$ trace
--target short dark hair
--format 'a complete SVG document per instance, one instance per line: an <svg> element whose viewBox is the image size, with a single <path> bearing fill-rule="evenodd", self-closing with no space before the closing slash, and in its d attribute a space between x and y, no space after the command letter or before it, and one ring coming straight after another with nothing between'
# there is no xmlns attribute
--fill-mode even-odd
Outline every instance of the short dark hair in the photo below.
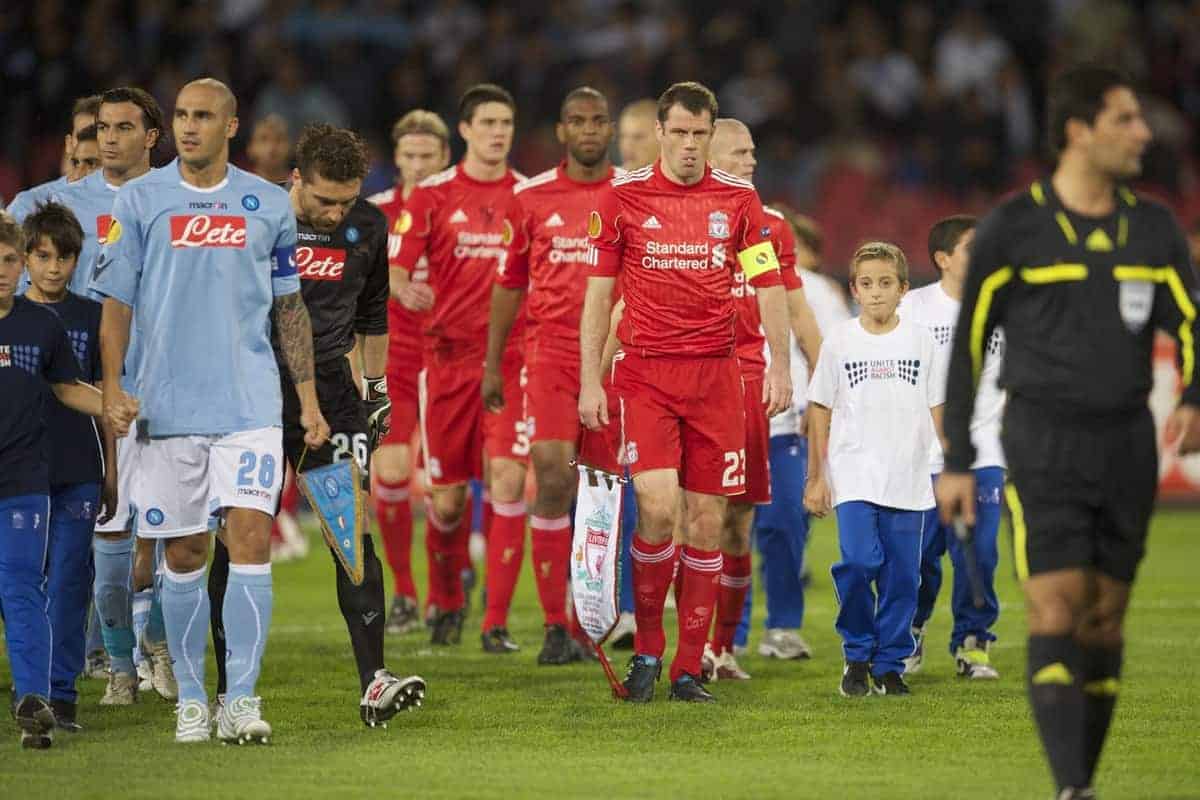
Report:
<svg viewBox="0 0 1200 800"><path fill-rule="evenodd" d="M977 227L979 219L970 215L954 215L940 220L931 227L928 237L928 253L932 264L937 267L935 255L939 252L951 254L965 233Z"/></svg>
<svg viewBox="0 0 1200 800"><path fill-rule="evenodd" d="M41 203L24 221L23 226L26 254L35 249L43 237L48 238L54 245L60 256L71 256L78 257L82 248L84 232L76 216L64 205L54 202Z"/></svg>
<svg viewBox="0 0 1200 800"><path fill-rule="evenodd" d="M1132 81L1119 70L1111 67L1093 64L1083 64L1066 69L1052 81L1048 91L1046 118L1048 126L1048 141L1052 154L1057 157L1067 145L1066 128L1069 120L1078 119L1093 125L1104 104L1106 94L1112 89L1120 87L1132 88Z"/></svg>
<svg viewBox="0 0 1200 800"><path fill-rule="evenodd" d="M97 128L95 124L91 124L81 129L76 138L76 142L91 141L97 141Z"/></svg>
<svg viewBox="0 0 1200 800"><path fill-rule="evenodd" d="M24 244L25 240L23 228L12 215L0 209L0 244L12 247L19 254L25 253Z"/></svg>
<svg viewBox="0 0 1200 800"><path fill-rule="evenodd" d="M101 104L131 103L138 107L142 113L144 127L146 131L157 130L159 134L156 144L162 141L166 131L164 117L161 107L150 93L138 87L119 87L105 91L101 95Z"/></svg>
<svg viewBox="0 0 1200 800"><path fill-rule="evenodd" d="M68 123L68 132L73 131L75 117L82 115L90 116L94 118L97 116L99 107L101 103L101 95L96 94L78 98L73 104L71 113Z"/></svg>
<svg viewBox="0 0 1200 800"><path fill-rule="evenodd" d="M657 118L660 123L665 123L670 110L674 105L679 105L692 114L698 115L707 110L714 125L718 115L718 102L714 93L704 85L693 81L674 83L660 96L657 102Z"/></svg>
<svg viewBox="0 0 1200 800"><path fill-rule="evenodd" d="M366 146L362 139L353 131L323 123L312 123L303 128L296 146L296 162L302 176L309 180L315 175L338 183L364 179L368 170L368 159Z"/></svg>
<svg viewBox="0 0 1200 800"><path fill-rule="evenodd" d="M484 103L493 102L501 103L509 107L515 117L516 111L516 105L513 96L505 89L495 84L487 83L481 83L470 87L462 96L459 103L458 116L460 122L471 123L476 109Z"/></svg>
<svg viewBox="0 0 1200 800"><path fill-rule="evenodd" d="M608 102L606 96L598 90L589 86L580 86L570 91L564 98L560 106L560 120L565 117L567 105L576 100L589 100L597 102L607 106Z"/></svg>

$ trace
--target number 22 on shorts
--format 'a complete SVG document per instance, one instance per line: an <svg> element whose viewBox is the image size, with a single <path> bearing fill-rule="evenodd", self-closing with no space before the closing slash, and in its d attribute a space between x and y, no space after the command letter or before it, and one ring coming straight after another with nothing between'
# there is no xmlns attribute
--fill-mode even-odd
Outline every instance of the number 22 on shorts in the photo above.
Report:
<svg viewBox="0 0 1200 800"><path fill-rule="evenodd" d="M722 487L745 487L745 448L735 451L728 451L724 453L724 461L725 467L722 478Z"/></svg>

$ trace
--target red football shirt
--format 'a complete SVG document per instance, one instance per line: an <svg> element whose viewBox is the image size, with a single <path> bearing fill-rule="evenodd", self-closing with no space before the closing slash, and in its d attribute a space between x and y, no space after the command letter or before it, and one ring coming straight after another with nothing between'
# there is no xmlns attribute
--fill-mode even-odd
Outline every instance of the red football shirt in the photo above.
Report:
<svg viewBox="0 0 1200 800"><path fill-rule="evenodd" d="M596 208L600 194L608 189L614 169L602 181L583 183L568 178L564 163L516 185L514 189L513 217L515 230L507 261L498 270L496 280L502 286L512 289L528 289L525 308L528 315L526 341L540 353L570 365L579 364L579 332L588 274L588 261L591 248L587 232L589 215Z"/></svg>
<svg viewBox="0 0 1200 800"><path fill-rule="evenodd" d="M403 372L421 368L421 327L424 314L410 311L393 298L389 298L388 305L389 340L389 371ZM394 260L399 253L402 238L398 231L401 214L405 207L401 186L396 187L371 196L367 199L377 206L385 215L388 225L388 251L389 265L395 265ZM427 258L421 257L411 275L411 281L426 282L428 278ZM404 359L402 364L390 363L395 358Z"/></svg>
<svg viewBox="0 0 1200 800"><path fill-rule="evenodd" d="M647 355L702 356L734 354L737 313L732 292L739 256L750 261L752 287L780 286L781 278L771 242L771 228L759 197L751 184L709 167L700 181L687 187L666 179L657 160L654 164L613 180L589 220L589 233L595 246L592 275L615 276L621 272L626 308L616 334L624 347Z"/></svg>
<svg viewBox="0 0 1200 800"><path fill-rule="evenodd" d="M432 310L425 316L423 328L425 348L448 348L460 353L485 353L493 276L506 259L514 227L509 217L513 186L524 177L509 169L501 179L485 183L469 177L459 164L424 180L411 194L394 229L401 237L398 252L390 264L413 272L422 255L428 258L428 280L435 297ZM510 340L519 342L522 335L516 324Z"/></svg>
<svg viewBox="0 0 1200 800"><path fill-rule="evenodd" d="M761 322L761 315L754 286L747 282L744 271L739 264L736 269L732 291L738 311L737 338L737 354L741 370L744 375L761 378L766 367L765 336ZM793 232L782 213L764 206L768 226L771 230L771 241L780 266L780 276L786 291L802 288L802 281L795 267L795 241Z"/></svg>

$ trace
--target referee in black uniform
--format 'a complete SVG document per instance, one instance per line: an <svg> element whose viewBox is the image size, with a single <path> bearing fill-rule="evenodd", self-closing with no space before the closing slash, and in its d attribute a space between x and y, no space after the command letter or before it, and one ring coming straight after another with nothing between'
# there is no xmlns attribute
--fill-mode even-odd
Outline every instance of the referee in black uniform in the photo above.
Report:
<svg viewBox="0 0 1200 800"><path fill-rule="evenodd" d="M1008 346L1001 381L1009 396L1001 435L1012 481L1005 490L1013 521L1016 566L1028 602L1028 697L1061 798L1094 798L1091 786L1120 685L1124 618L1131 587L1144 547L1158 480L1155 426L1148 407L1155 329L1166 331L1177 341L1184 393L1167 426L1168 444L1185 453L1200 450L1200 331L1196 319L1200 298L1184 235L1168 209L1131 191L1123 183L1137 176L1151 135L1129 81L1111 68L1084 66L1065 71L1051 86L1047 116L1058 163L1053 175L997 207L977 230L951 359L945 417L948 450L936 493L944 521L974 522L975 494L969 426L986 342L994 327L1003 326Z"/></svg>

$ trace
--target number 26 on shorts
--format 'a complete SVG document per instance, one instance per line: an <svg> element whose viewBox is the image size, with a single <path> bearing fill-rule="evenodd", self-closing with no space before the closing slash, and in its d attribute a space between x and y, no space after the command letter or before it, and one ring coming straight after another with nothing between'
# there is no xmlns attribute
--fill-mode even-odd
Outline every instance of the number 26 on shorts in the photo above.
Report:
<svg viewBox="0 0 1200 800"><path fill-rule="evenodd" d="M745 471L745 464L746 460L745 449L734 451L728 451L724 453L724 461L725 467L722 478L722 487L744 487L746 482Z"/></svg>

